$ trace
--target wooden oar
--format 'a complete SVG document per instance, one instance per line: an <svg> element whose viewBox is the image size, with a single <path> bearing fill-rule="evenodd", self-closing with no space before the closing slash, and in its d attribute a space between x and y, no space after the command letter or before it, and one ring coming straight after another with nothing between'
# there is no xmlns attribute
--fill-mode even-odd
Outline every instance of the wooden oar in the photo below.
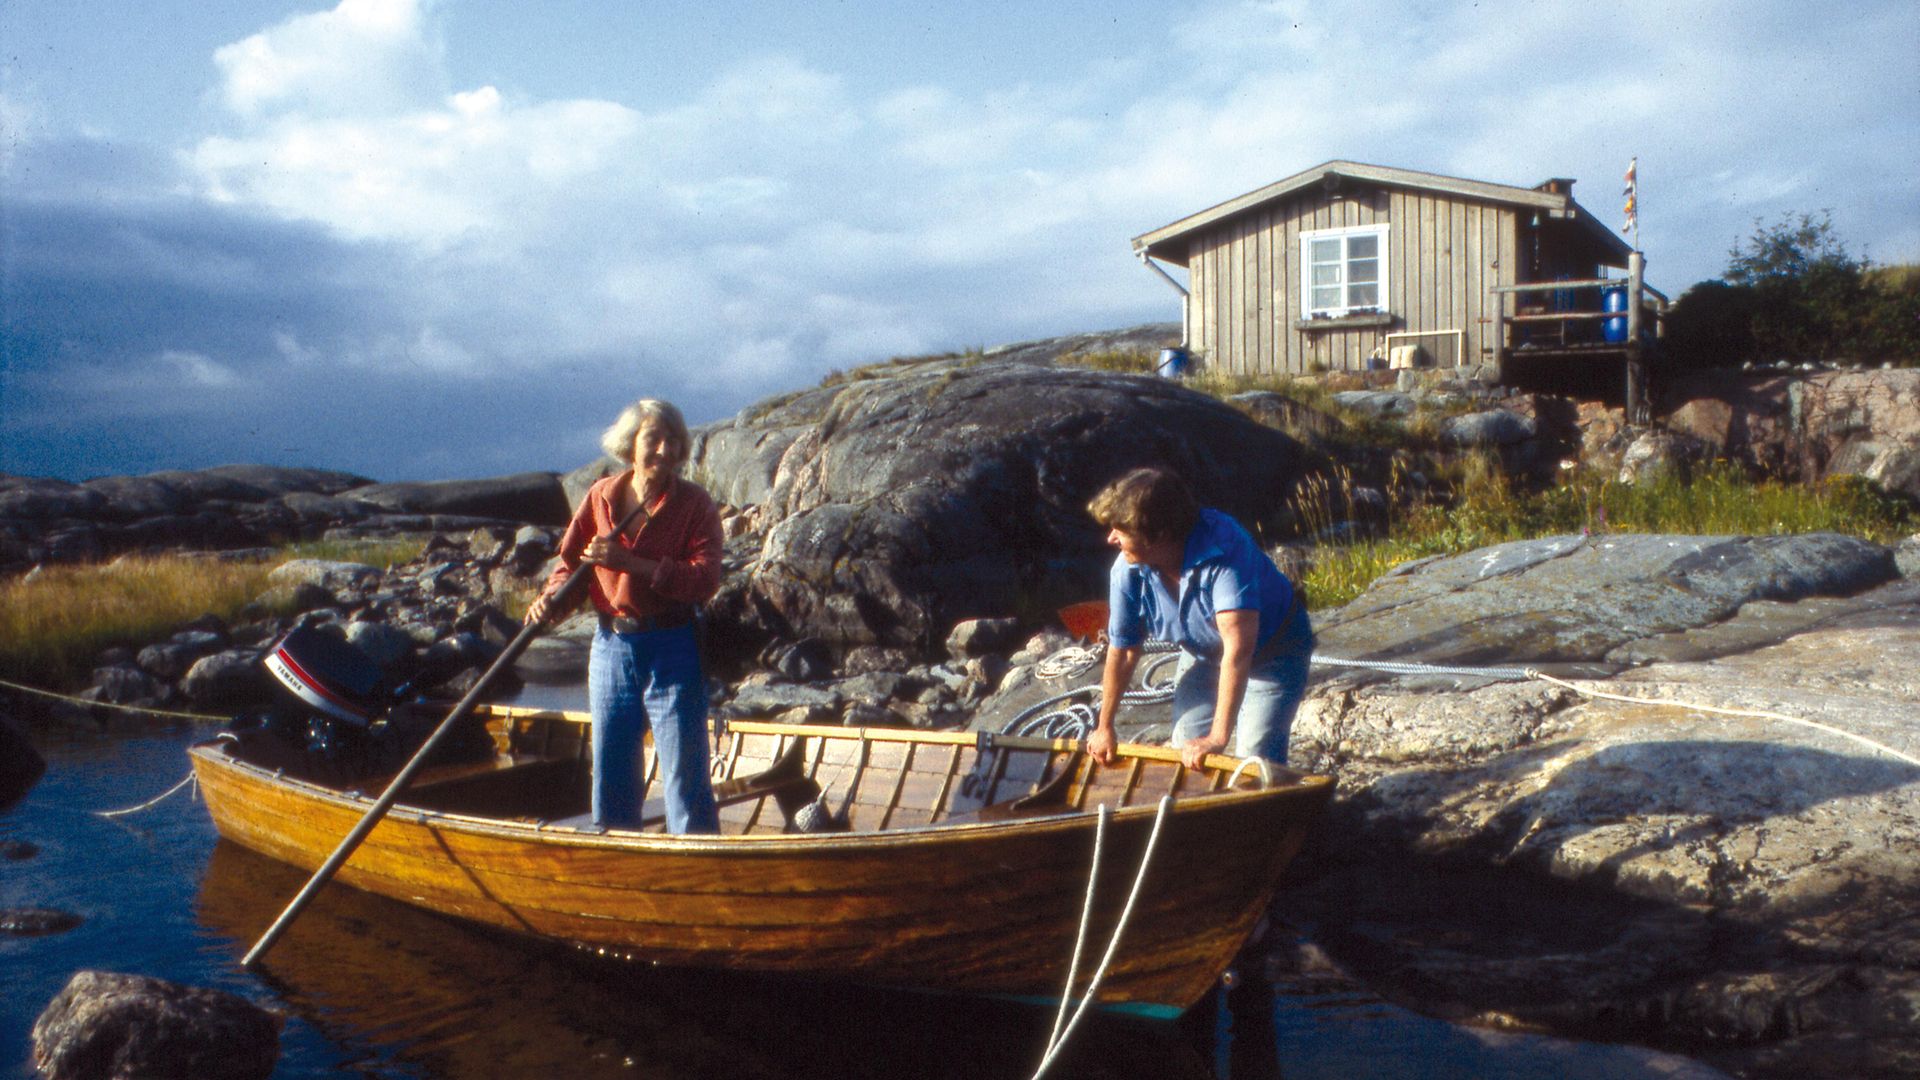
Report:
<svg viewBox="0 0 1920 1080"><path fill-rule="evenodd" d="M343 865L389 809L445 737L474 710L498 674L510 667L545 627L546 618L524 626L387 786L386 790L241 961L244 968L251 968L262 958L317 893ZM567 611L576 593L591 580L590 564L583 564L572 572L547 605L547 614ZM617 537L644 510L644 499L613 528L611 535Z"/></svg>

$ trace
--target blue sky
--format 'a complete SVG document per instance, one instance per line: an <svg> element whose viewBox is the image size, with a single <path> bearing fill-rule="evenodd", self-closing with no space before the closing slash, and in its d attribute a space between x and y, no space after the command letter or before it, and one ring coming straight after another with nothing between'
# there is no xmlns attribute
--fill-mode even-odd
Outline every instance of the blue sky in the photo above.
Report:
<svg viewBox="0 0 1920 1080"><path fill-rule="evenodd" d="M1357 3L974 3L924 11L885 2L643 4L610 0L346 0L342 3L0 0L0 472L75 478L240 462L322 466L397 481L569 469L594 457L597 430L631 397L672 397L699 423L863 362L1178 318L1177 297L1130 256L1129 237L1325 160L1344 158L1519 185L1571 175L1584 206L1616 221L1621 169L1637 154L1649 277L1671 295L1716 274L1755 220L1827 209L1850 250L1880 262L1920 261L1920 6L1904 0L1819 7L1802 3Z"/></svg>

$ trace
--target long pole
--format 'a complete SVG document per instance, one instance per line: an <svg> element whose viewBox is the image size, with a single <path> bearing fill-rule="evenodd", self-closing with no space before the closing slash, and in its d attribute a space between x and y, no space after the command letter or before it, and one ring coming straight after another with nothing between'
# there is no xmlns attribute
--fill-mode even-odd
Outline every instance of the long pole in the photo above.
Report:
<svg viewBox="0 0 1920 1080"><path fill-rule="evenodd" d="M446 736L471 714L497 676L512 665L546 626L545 619L524 626L389 784L381 796L243 958L242 968L253 968L297 918L303 909L349 858L388 810ZM585 564L572 572L548 605L548 613L567 611L575 595L592 579ZM618 536L643 511L644 499L615 526L611 535Z"/></svg>

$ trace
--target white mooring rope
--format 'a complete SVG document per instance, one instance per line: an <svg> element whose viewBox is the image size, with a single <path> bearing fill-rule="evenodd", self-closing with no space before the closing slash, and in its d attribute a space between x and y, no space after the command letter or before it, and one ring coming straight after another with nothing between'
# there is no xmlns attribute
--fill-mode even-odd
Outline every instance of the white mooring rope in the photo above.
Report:
<svg viewBox="0 0 1920 1080"><path fill-rule="evenodd" d="M1370 660L1353 660L1314 654L1310 663L1320 666L1363 668L1401 675L1439 675L1514 681L1535 680L1558 686L1586 697L1643 705L1654 705L1734 716L1766 719L1803 726L1849 740L1912 765L1920 766L1920 758L1892 747L1883 742L1810 719L1764 710L1743 710L1682 701L1664 701L1602 692L1545 674L1535 668L1489 666L1481 667ZM1099 694L1098 685L1066 691L1045 700L1023 712L1005 729L1011 733L1014 725L1024 722L1028 730L1040 728L1092 712L1088 707L1041 713L1048 706L1086 693ZM1041 663L1041 675L1049 670L1060 671L1067 677L1085 671L1100 660L1106 647L1103 643L1089 647L1069 646ZM1171 698L1171 687L1125 694L1123 703L1144 704ZM1167 643L1149 642L1148 652L1164 652L1175 647ZM1088 716L1076 737L1083 737L1093 724ZM1055 659L1062 662L1048 668Z"/></svg>
<svg viewBox="0 0 1920 1080"><path fill-rule="evenodd" d="M1654 705L1700 711L1732 716L1768 719L1801 725L1851 740L1910 764L1920 767L1920 759L1873 739L1813 720L1765 710L1744 710L1680 701L1659 700L1609 693L1591 689L1529 669L1531 677L1589 697L1642 705Z"/></svg>
<svg viewBox="0 0 1920 1080"><path fill-rule="evenodd" d="M133 814L151 808L182 789L196 783L196 774L190 769L185 778L162 794L135 806L117 810L93 811L98 817L111 818Z"/></svg>
<svg viewBox="0 0 1920 1080"><path fill-rule="evenodd" d="M1153 826L1148 838L1135 879L1102 959L1089 981L1080 1004L1063 1030L1056 1019L1057 1037L1051 1038L1045 1055L1032 1080L1041 1080L1066 1046L1074 1031L1097 999L1097 992L1114 958L1143 886L1165 821L1173 804L1172 795L1163 795L1160 801ZM1099 857L1108 807L1102 803L1096 823L1096 852L1081 927L1081 938L1076 942L1073 967L1077 967L1094 900L1092 877L1097 874ZM1063 988L1062 1013L1072 996L1072 981L1076 972L1070 968L1068 984Z"/></svg>

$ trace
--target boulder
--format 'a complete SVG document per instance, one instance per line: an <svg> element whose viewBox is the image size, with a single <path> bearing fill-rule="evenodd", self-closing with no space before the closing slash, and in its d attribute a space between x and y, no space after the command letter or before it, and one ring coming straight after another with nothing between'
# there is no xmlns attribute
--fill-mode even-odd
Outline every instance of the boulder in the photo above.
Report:
<svg viewBox="0 0 1920 1080"><path fill-rule="evenodd" d="M1464 447L1494 447L1515 445L1534 438L1538 432L1538 426L1533 419L1505 409L1491 409L1450 417L1441 423L1441 438L1449 444Z"/></svg>
<svg viewBox="0 0 1920 1080"><path fill-rule="evenodd" d="M422 680L430 685L440 682L467 668L485 668L502 652L501 648L473 632L459 632L442 638L429 645L421 656Z"/></svg>
<svg viewBox="0 0 1920 1080"><path fill-rule="evenodd" d="M734 711L733 715L771 715L785 712L792 709L816 705L835 710L840 709L844 701L838 691L826 688L788 684L744 685L736 692L729 703Z"/></svg>
<svg viewBox="0 0 1920 1080"><path fill-rule="evenodd" d="M439 515L518 522L541 525L565 525L571 516L566 494L556 473L530 472L495 478L416 483L385 483L355 488L346 493L350 498L394 513ZM474 528L485 522L474 521Z"/></svg>
<svg viewBox="0 0 1920 1080"><path fill-rule="evenodd" d="M577 509L594 483L605 477L623 471L627 466L613 458L603 457L567 473L560 481L569 507L569 521L572 512ZM716 491L716 498L720 497Z"/></svg>
<svg viewBox="0 0 1920 1080"><path fill-rule="evenodd" d="M291 590L303 585L313 585L337 595L371 585L382 578L381 570L367 564L317 559L293 559L277 567L268 574L268 581L275 587Z"/></svg>
<svg viewBox="0 0 1920 1080"><path fill-rule="evenodd" d="M64 932L80 925L83 920L75 914L51 909L29 908L21 909L0 910L0 934L22 937L42 936Z"/></svg>
<svg viewBox="0 0 1920 1080"><path fill-rule="evenodd" d="M344 640L365 655L382 670L391 671L399 667L413 652L415 644L412 638L403 631L384 622L357 620L348 622L344 629Z"/></svg>
<svg viewBox="0 0 1920 1080"><path fill-rule="evenodd" d="M1543 669L1561 682L1461 671L1371 671L1322 664L1292 732L1293 763L1338 777L1337 801L1286 905L1336 959L1396 999L1430 1012L1584 1031L1596 1037L1708 1044L1738 1072L1831 1074L1833 1047L1847 1046L1847 1075L1898 1075L1916 1060L1920 1015L1898 1003L1920 998L1920 750L1910 719L1920 708L1920 582L1895 577L1890 551L1861 541L1821 534L1792 537L1559 537L1402 567L1345 608L1316 617L1321 657Z"/></svg>
<svg viewBox="0 0 1920 1080"><path fill-rule="evenodd" d="M1341 407L1372 417L1381 418L1402 418L1412 416L1416 409L1416 402L1410 394L1395 391L1375 390L1348 390L1336 392L1331 396L1333 401Z"/></svg>
<svg viewBox="0 0 1920 1080"><path fill-rule="evenodd" d="M148 646L139 651L137 661L140 668L155 677L171 681L181 678L198 659L221 650L227 643L225 636L211 631L185 631L162 643Z"/></svg>
<svg viewBox="0 0 1920 1080"><path fill-rule="evenodd" d="M96 669L92 674L91 684L80 696L96 702L127 705L147 705L158 704L168 696L170 684L139 668L130 666L110 666ZM184 675L191 662L179 668L179 674Z"/></svg>
<svg viewBox="0 0 1920 1080"><path fill-rule="evenodd" d="M1643 483L1663 478L1686 481L1691 475L1695 464L1703 458L1704 447L1699 440L1690 436L1662 430L1650 430L1633 437L1621 454L1617 475L1618 481L1625 484Z"/></svg>
<svg viewBox="0 0 1920 1080"><path fill-rule="evenodd" d="M232 480L272 495L283 495L299 492L332 495L371 483L371 479L355 474L314 468L255 465L228 465L201 470L198 475Z"/></svg>
<svg viewBox="0 0 1920 1080"><path fill-rule="evenodd" d="M260 664L261 652L256 649L241 648L225 650L205 657L194 663L180 683L180 689L197 707L213 709L238 709L270 702L274 692L272 682Z"/></svg>
<svg viewBox="0 0 1920 1080"><path fill-rule="evenodd" d="M1252 521L1278 506L1297 478L1300 445L1221 402L1163 379L1006 361L948 360L899 364L759 405L697 433L690 473L723 502L760 505L767 524L760 550L743 574L734 575L712 607L721 639L820 638L837 652L877 644L928 655L963 618L1039 615L1101 589L1110 555L1083 505L1100 487L1128 468L1150 463L1170 466L1194 481L1201 501Z"/></svg>
<svg viewBox="0 0 1920 1080"><path fill-rule="evenodd" d="M176 984L142 976L83 970L75 975L33 1023L34 1064L48 1080L129 1080L133 1078L193 1078L197 1080L263 1080L272 1073L279 1053L278 1040L282 1019L231 993Z"/></svg>
<svg viewBox="0 0 1920 1080"><path fill-rule="evenodd" d="M358 523L377 511L366 504L350 498L307 492L293 492L279 497L278 504L300 522L311 527Z"/></svg>
<svg viewBox="0 0 1920 1080"><path fill-rule="evenodd" d="M106 503L97 516L107 520L122 522L178 513L189 508L192 502L190 495L164 478L148 476L102 477L86 481L81 486L102 496Z"/></svg>
<svg viewBox="0 0 1920 1080"><path fill-rule="evenodd" d="M108 506L108 498L98 491L56 479L0 475L0 520L48 520L93 518Z"/></svg>
<svg viewBox="0 0 1920 1080"><path fill-rule="evenodd" d="M946 640L947 655L959 662L989 654L1009 652L1023 641L1019 619L1009 618L964 620L954 625Z"/></svg>
<svg viewBox="0 0 1920 1080"><path fill-rule="evenodd" d="M1674 377L1663 395L1670 406L1666 426L1701 440L1710 456L1731 458L1777 476L1815 482L1835 472L1858 472L1909 498L1920 501L1920 469L1912 464L1920 453L1920 369L1816 372L1804 375L1755 375L1723 371L1686 373Z"/></svg>
<svg viewBox="0 0 1920 1080"><path fill-rule="evenodd" d="M1648 638L1713 625L1754 601L1850 595L1894 579L1898 574L1890 549L1852 537L1824 533L1761 537L1571 534L1497 545L1449 558L1417 561L1391 570L1355 601L1314 621L1323 653L1367 659L1416 658L1433 662L1506 665L1558 661L1631 662L1631 645Z"/></svg>
<svg viewBox="0 0 1920 1080"><path fill-rule="evenodd" d="M832 674L832 657L824 644L816 639L805 639L798 642L773 642L760 656L761 666L778 674L789 681L799 683L813 682L827 678Z"/></svg>

